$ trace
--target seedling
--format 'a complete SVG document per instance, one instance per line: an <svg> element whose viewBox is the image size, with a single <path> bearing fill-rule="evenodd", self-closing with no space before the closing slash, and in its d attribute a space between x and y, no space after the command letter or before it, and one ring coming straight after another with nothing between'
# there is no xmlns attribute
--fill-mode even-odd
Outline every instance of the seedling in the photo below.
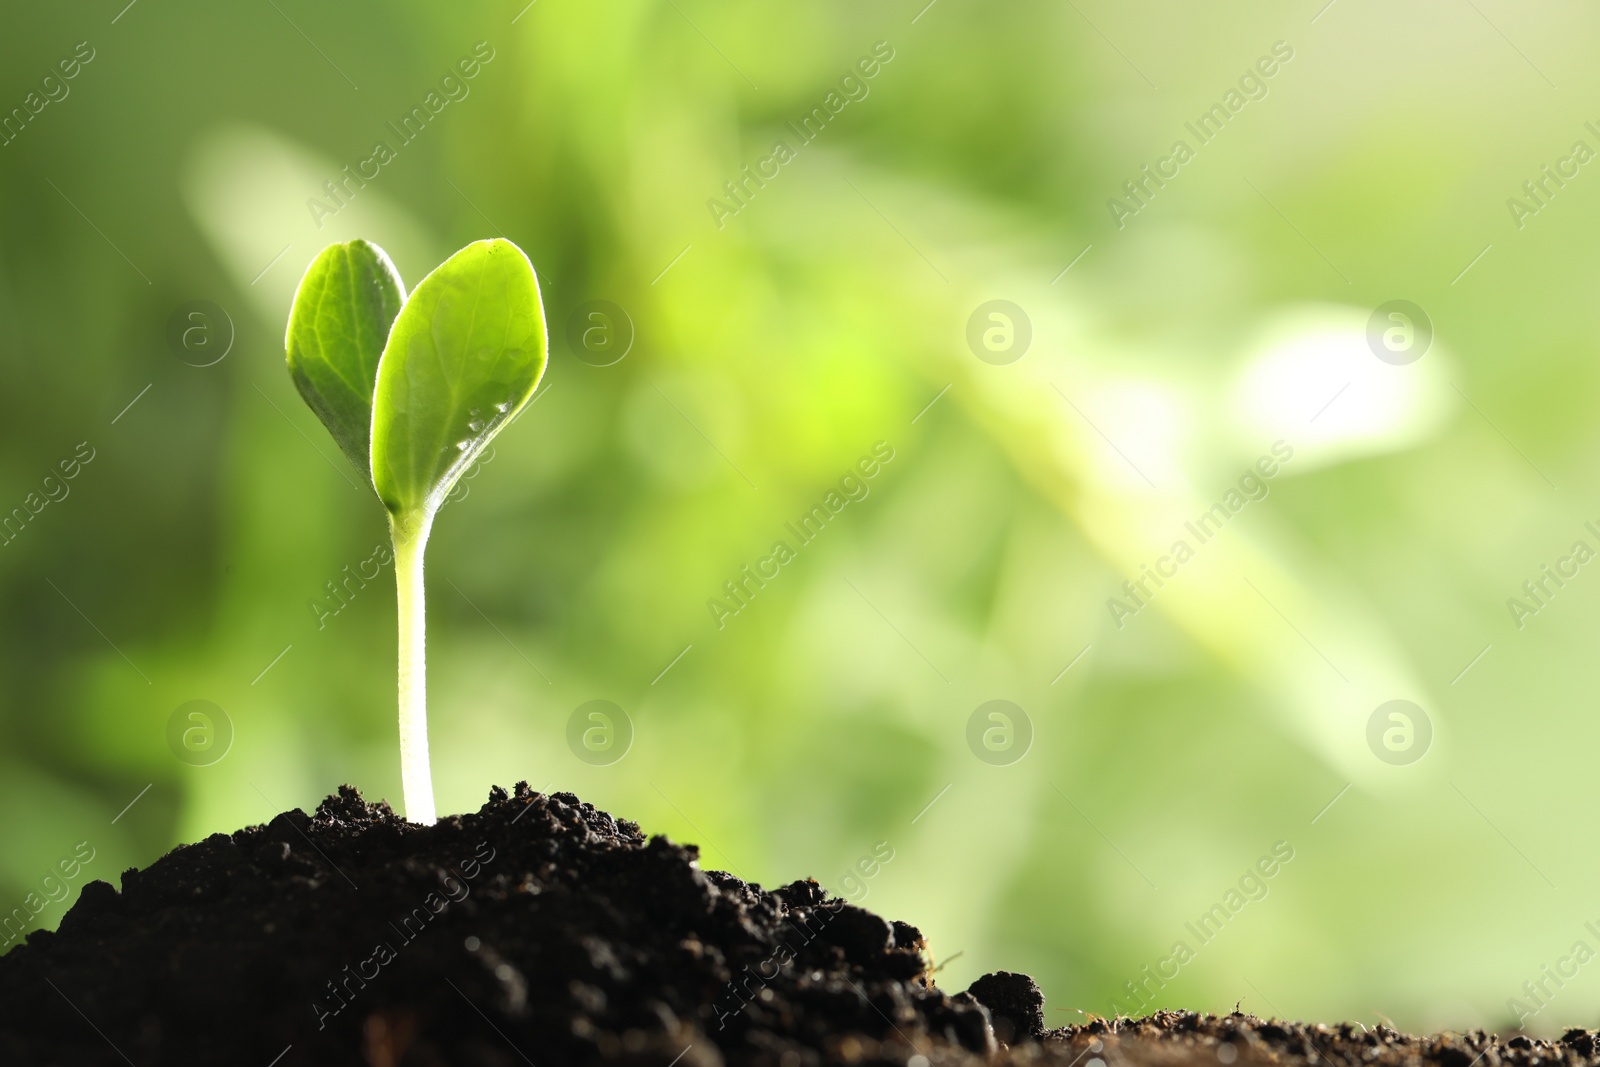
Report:
<svg viewBox="0 0 1600 1067"><path fill-rule="evenodd" d="M402 787L406 816L415 823L435 823L426 720L424 554L435 514L460 477L533 395L547 363L547 333L537 278L527 256L513 243L499 239L470 243L426 276L408 297L394 265L378 246L359 240L329 246L313 262L300 283L290 313L286 339L288 369L298 391L367 480L387 512L394 549L399 621L398 690Z"/></svg>

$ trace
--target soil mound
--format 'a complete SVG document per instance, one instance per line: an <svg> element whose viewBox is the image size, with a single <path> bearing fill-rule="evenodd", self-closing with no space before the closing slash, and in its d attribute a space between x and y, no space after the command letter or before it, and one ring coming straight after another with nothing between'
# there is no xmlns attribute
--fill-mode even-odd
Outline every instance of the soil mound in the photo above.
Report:
<svg viewBox="0 0 1600 1067"><path fill-rule="evenodd" d="M698 849L671 843L564 793L541 795L523 783L511 795L497 788L480 811L419 828L346 786L311 815L293 809L262 825L177 848L146 869L125 872L120 893L105 882L88 883L56 933L38 931L0 961L0 1063L256 1064L495 1065L612 1062L707 1067L714 1065L903 1062L921 1046L990 1051L995 1043L988 1012L972 996L948 996L930 983L921 933L830 896L810 879L770 890L698 866Z"/></svg>
<svg viewBox="0 0 1600 1067"><path fill-rule="evenodd" d="M57 932L37 931L0 961L0 1064L357 1065L396 1067L630 1064L664 1067L818 1067L839 1064L951 1067L1025 1063L1042 1067L1266 1067L1600 1067L1596 1035L1575 1029L1554 1042L1476 1033L1421 1038L1348 1024L1332 1027L1170 1011L1046 1031L1043 996L1027 975L996 971L953 997L935 986L920 932L828 895L811 879L769 890L698 866L698 849L650 836L567 793L540 795L522 783L510 794L496 787L482 810L418 828L345 786L309 816L296 808L262 825L177 848L146 869L125 872L120 892L105 882L89 882Z"/></svg>

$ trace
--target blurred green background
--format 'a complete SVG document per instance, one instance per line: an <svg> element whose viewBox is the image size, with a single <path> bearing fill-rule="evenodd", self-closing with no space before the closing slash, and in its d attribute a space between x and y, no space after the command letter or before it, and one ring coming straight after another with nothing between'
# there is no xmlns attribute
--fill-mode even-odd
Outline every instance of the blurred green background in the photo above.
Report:
<svg viewBox="0 0 1600 1067"><path fill-rule="evenodd" d="M1600 79L1588 54L1600 13L1577 2L1132 4L889 0L789 7L690 0L439 5L97 0L10 10L0 45L0 115L21 107L0 149L0 509L24 508L0 547L0 906L19 906L80 840L96 851L77 883L150 863L172 846L314 804L343 781L398 802L392 570L317 623L328 589L385 539L381 511L290 386L281 341L292 288L321 246L359 234L387 247L409 284L467 241L502 234L525 248L541 274L553 340L546 389L439 519L430 555L431 737L441 811L475 810L494 782L563 790L703 849L703 862L769 885L807 876L926 930L951 988L998 967L1037 975L1055 1023L1155 1005L1444 1027L1525 1020L1535 1030L1600 1023L1600 974L1574 946L1600 950L1596 686L1600 569L1561 559L1600 546L1595 299L1600 180L1574 142L1600 150ZM621 362L577 358L567 324L593 299L624 308L635 338ZM221 707L234 735L220 760L180 759L167 737L174 710L196 699ZM881 441L894 458L805 546L786 531ZM594 698L620 705L633 738L621 759L568 746L573 711ZM1293 454L1204 545L1187 529L1279 443ZM1430 322L1398 363L1379 359L1366 334L1375 308L1410 300ZM719 628L709 602L782 539L797 556ZM1020 308L1032 339L998 355L980 342L992 299ZM1195 551L1139 610L1123 590L1181 539ZM395 156L341 204L323 190L382 141ZM1368 743L1375 710L1405 699L1410 731ZM433 93L446 100L407 144L390 127ZM1281 841L1294 857L1259 882L1246 874ZM829 121L807 142L791 127L820 106ZM475 46L493 59L440 88ZM728 199L745 166L770 176Z"/></svg>

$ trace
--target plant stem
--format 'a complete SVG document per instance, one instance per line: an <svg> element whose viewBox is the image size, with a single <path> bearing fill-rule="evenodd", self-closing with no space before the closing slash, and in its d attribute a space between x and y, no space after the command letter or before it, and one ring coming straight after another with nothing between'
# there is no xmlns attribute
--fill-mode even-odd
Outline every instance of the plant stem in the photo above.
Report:
<svg viewBox="0 0 1600 1067"><path fill-rule="evenodd" d="M426 696L424 555L433 515L391 518L391 535L394 542L398 613L398 696L402 786L405 816L414 823L430 825L436 822L427 731Z"/></svg>

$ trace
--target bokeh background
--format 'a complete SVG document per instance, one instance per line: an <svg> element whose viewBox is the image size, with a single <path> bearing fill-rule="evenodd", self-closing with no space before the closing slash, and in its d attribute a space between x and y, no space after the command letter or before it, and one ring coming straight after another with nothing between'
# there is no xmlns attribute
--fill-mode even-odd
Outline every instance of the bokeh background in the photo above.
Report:
<svg viewBox="0 0 1600 1067"><path fill-rule="evenodd" d="M0 152L0 510L25 509L0 546L0 905L19 906L81 841L95 857L34 924L51 928L83 880L150 863L172 846L314 804L343 781L398 802L392 570L331 608L327 585L367 562L386 534L380 509L294 392L283 366L283 325L297 278L323 244L362 235L388 248L409 284L466 241L501 234L526 248L542 277L553 342L545 389L439 518L429 557L432 741L441 811L474 810L495 782L565 790L702 849L704 862L770 885L808 875L925 930L953 988L998 967L1038 975L1056 1025L1143 1004L1439 1026L1600 1024L1600 820L1594 639L1600 611L1597 343L1600 81L1590 55L1600 15L1583 3L1155 3L905 0L786 6L695 0L441 4L88 0L10 9L0 41L0 114L20 107ZM894 456L809 545L785 532L882 441ZM1185 529L1281 443L1293 454L1203 546ZM782 539L797 556L719 627L709 602ZM408 144L391 130L476 48L493 55ZM581 321L632 343L607 367L568 326L600 299L626 315ZM396 155L341 205L322 189L381 142ZM1123 592L1183 539L1196 551L1148 599ZM782 142L793 155L739 203L723 190ZM221 709L185 750L168 725L191 700ZM830 120L810 142L789 127L820 106ZM1204 141L1188 127L1219 103L1227 120ZM1276 848L1293 856L1259 883L1245 874ZM571 718L592 699L622 709L608 722ZM1220 903L1226 920L1205 939L1189 926Z"/></svg>

